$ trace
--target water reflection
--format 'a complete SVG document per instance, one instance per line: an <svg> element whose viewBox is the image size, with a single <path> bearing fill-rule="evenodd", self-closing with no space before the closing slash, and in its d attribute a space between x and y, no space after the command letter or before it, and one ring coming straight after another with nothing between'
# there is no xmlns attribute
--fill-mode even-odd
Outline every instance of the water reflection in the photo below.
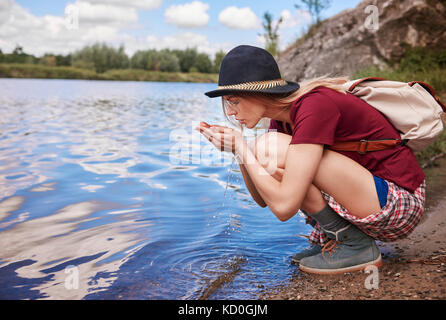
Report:
<svg viewBox="0 0 446 320"><path fill-rule="evenodd" d="M258 284L276 284L287 279L293 269L286 262L287 257L306 242L293 236L298 232L305 233L305 227L296 220L284 224L277 221L267 209L258 208L245 189L238 170L230 168L231 158L209 148L205 141L193 137L193 124L200 120L223 124L220 104L215 100L209 100L202 94L214 85L120 82L0 79L0 278L0 298L41 299L101 299L106 298L167 299L242 298L253 297L258 291ZM78 289L66 288L67 270L71 265L78 269ZM182 132L181 148L175 148L172 132ZM189 152L180 152L183 147Z"/></svg>
<svg viewBox="0 0 446 320"><path fill-rule="evenodd" d="M149 221L135 223L135 212L123 212L116 221L107 224L86 229L80 229L80 224L98 219L98 217L91 217L92 213L102 207L100 203L91 201L72 204L56 212L44 217L21 222L14 227L0 233L0 243L2 243L2 262L7 265L11 262L24 260L31 257L36 262L15 270L18 276L26 279L41 278L50 272L53 276L50 283L44 282L36 288L47 297L56 297L60 299L80 299L95 287L87 285L89 280L97 273L93 265L120 252L131 252L131 248L142 241L138 236L137 229L143 227L147 231L151 224ZM74 265L79 267L79 290L62 290L57 284L64 284L66 278L65 265ZM111 272L118 270L123 261L122 259L101 267L104 271ZM88 255L92 258L85 260Z"/></svg>

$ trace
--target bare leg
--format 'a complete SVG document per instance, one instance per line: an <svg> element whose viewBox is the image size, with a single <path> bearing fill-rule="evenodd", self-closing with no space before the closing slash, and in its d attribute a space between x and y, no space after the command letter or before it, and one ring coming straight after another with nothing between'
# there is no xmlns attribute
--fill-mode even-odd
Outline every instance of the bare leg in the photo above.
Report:
<svg viewBox="0 0 446 320"><path fill-rule="evenodd" d="M320 190L323 190L332 196L353 215L362 218L380 210L379 202L372 174L366 169L354 161L338 153L325 149L322 158L312 183L302 204L301 208L311 215L330 240L322 249L318 246L314 246L293 256L292 262L299 263L300 271L319 274L334 274L361 270L369 265L382 266L381 254L374 240L352 224L337 214L334 210L327 206ZM278 133L268 133L257 139L256 144L256 156L267 171L280 181L285 170L286 154L291 137L287 135Z"/></svg>
<svg viewBox="0 0 446 320"><path fill-rule="evenodd" d="M276 137L270 139L273 134L269 133L258 137L250 146L253 149L257 159L262 166L270 171L270 174L279 181L282 180L285 164L287 150L291 137L288 135L278 133ZM318 212L324 208L327 204L320 191L316 186L312 184L309 189L302 205L300 208L310 214L313 213Z"/></svg>
<svg viewBox="0 0 446 320"><path fill-rule="evenodd" d="M336 201L348 210L350 214L363 218L380 210L379 200L377 195L373 177L368 170L349 158L339 153L329 150L325 150L319 167L312 184L302 205L302 209L310 214L320 211L326 206L326 202L319 190L322 190L334 197ZM255 144L255 153L258 160L271 174L275 178L280 181L284 172L286 157L288 146L291 140L291 136L281 133L271 132L263 135L256 139Z"/></svg>

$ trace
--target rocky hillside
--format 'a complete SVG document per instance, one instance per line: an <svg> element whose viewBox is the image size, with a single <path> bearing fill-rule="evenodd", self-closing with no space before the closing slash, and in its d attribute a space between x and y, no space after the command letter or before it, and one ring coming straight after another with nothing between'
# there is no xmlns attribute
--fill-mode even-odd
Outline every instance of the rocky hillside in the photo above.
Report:
<svg viewBox="0 0 446 320"><path fill-rule="evenodd" d="M416 46L423 46L438 49L446 49L446 0L364 0L355 8L344 11L324 21L318 27L313 27L308 35L303 37L279 55L278 61L283 77L287 79L296 81L326 74L352 76L355 71L372 65L382 68L387 67L393 61L398 61L404 53L407 45ZM371 14L364 11L368 5L375 5L378 9L378 23L373 25L379 27L375 30L366 21Z"/></svg>

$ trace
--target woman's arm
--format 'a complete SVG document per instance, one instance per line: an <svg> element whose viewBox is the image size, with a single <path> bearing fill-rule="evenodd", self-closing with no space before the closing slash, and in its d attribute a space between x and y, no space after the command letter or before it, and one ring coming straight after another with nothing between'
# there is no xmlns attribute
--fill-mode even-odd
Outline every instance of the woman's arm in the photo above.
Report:
<svg viewBox="0 0 446 320"><path fill-rule="evenodd" d="M252 197L257 204L262 207L266 207L267 205L260 195L256 188L247 171L245 166L241 161L239 164L245 183L246 186ZM275 173L270 174L277 180L281 182L284 170L284 169L277 167L274 172ZM255 150L256 146L255 144L256 140L254 140L248 143L251 150ZM259 156L255 153L256 158L259 159ZM267 166L270 163L266 163ZM263 167L265 167L265 164L263 164Z"/></svg>
<svg viewBox="0 0 446 320"><path fill-rule="evenodd" d="M245 182L245 184L252 197L257 204L262 207L266 207L267 205L262 198L258 192L247 171L244 164L243 163L239 163L240 169L241 172Z"/></svg>
<svg viewBox="0 0 446 320"><path fill-rule="evenodd" d="M239 163L243 164L249 177L260 196L277 218L282 221L286 221L297 213L302 204L315 176L322 158L323 150L323 144L297 144L289 146L286 154L285 167L281 181L270 175L266 169L260 164L246 142L238 131L229 128L217 127L212 128L201 125L198 129L218 148L222 151L232 151L238 159Z"/></svg>
<svg viewBox="0 0 446 320"><path fill-rule="evenodd" d="M323 152L323 145L315 144L298 144L289 146L286 158L285 168L281 182L273 177L261 166L252 152L247 146L246 143L240 142L236 150L237 156L244 165L250 178L259 194L270 209L281 221L285 221L292 217L300 208L319 166Z"/></svg>
<svg viewBox="0 0 446 320"><path fill-rule="evenodd" d="M254 184L250 178L248 173L243 163L239 163L240 170L242 174L245 184L253 199L258 205L262 207L266 207L267 206L258 192ZM229 129L227 128L222 126L216 125L210 125L205 122L201 122L200 125L204 128L210 128L215 127L213 128Z"/></svg>

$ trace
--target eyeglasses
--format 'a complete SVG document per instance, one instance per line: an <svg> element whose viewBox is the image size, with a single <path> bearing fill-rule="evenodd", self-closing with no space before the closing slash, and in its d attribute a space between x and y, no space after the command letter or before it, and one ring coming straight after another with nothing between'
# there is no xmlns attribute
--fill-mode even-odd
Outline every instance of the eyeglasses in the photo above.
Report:
<svg viewBox="0 0 446 320"><path fill-rule="evenodd" d="M227 99L222 97L222 106L227 113L229 107L233 110L238 111L239 109L238 105L239 101L231 101Z"/></svg>

